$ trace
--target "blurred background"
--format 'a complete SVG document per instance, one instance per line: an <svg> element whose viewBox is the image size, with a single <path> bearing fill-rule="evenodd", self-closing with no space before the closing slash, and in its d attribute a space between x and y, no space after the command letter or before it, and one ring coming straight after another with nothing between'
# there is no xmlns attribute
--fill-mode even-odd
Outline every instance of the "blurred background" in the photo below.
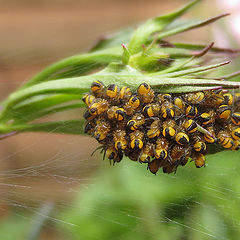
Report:
<svg viewBox="0 0 240 240"><path fill-rule="evenodd" d="M97 143L89 137L38 133L27 133L8 138L1 142L0 153L0 239L54 240L93 239L240 239L240 199L239 152L226 152L208 157L207 168L197 169L190 163L175 174L165 175L160 173L156 176L146 171L145 166L128 161L124 161L113 167L106 161L102 161L102 157L98 152L91 158L91 153L97 148ZM135 0L131 1L117 0L0 0L0 82L1 100L39 71L55 61L90 49L98 39L110 33L141 22L151 17L172 11L189 1L181 0L162 1L158 0ZM178 35L174 38L185 42L202 43L216 42L216 46L240 48L240 0L205 0L185 16L202 19L230 11L231 15L211 26ZM230 71L236 70L240 60L233 60ZM80 116L81 112L66 113ZM65 117L58 114L50 118Z"/></svg>

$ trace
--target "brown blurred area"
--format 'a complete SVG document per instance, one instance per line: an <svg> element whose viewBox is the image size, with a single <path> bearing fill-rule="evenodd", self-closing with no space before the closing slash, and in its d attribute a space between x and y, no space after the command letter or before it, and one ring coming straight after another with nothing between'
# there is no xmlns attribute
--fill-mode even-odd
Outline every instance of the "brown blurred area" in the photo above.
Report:
<svg viewBox="0 0 240 240"><path fill-rule="evenodd" d="M140 22L148 18L174 10L188 1L175 0L167 1L153 0L145 1L89 0L76 1L72 0L55 0L35 1L31 0L19 1L7 1L0 1L1 6L0 11L0 72L1 100L32 76L51 63L65 57L78 53L86 51L103 35ZM0 218L10 214L15 205L12 203L19 203L23 205L36 207L45 201L51 200L62 203L68 202L74 196L76 188L87 183L93 171L95 171L102 162L90 156L93 150L97 147L97 143L88 137L38 133L27 133L8 138L1 142L0 155L0 195ZM190 33L186 35L184 40L199 42L209 39L203 30L197 30L194 34ZM220 13L220 10L209 10L208 12L204 11L204 17L211 16L212 12ZM204 3L201 9L207 9L208 5ZM201 17L200 13L195 8L194 13Z"/></svg>

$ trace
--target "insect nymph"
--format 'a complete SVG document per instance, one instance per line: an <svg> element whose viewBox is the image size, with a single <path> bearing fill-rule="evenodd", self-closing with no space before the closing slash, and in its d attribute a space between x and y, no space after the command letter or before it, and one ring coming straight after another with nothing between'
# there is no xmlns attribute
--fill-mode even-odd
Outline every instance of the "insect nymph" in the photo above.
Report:
<svg viewBox="0 0 240 240"><path fill-rule="evenodd" d="M114 84L105 87L101 81L96 81L92 83L91 92L83 96L83 101L88 109L84 115L87 121L85 129L85 133L92 135L101 144L107 156L111 161L120 162L125 154L129 159L148 165L146 166L154 175L161 167L164 173L170 173L176 171L178 167L186 165L189 160L194 161L197 168L205 166L205 156L208 150L208 146L212 144L216 144L223 148L233 150L239 149L240 143L240 115L239 111L240 101L239 93L224 92L220 90L203 91L183 94L164 94L153 90L149 84L145 83L140 84L137 89L130 89L127 85L120 88Z"/></svg>

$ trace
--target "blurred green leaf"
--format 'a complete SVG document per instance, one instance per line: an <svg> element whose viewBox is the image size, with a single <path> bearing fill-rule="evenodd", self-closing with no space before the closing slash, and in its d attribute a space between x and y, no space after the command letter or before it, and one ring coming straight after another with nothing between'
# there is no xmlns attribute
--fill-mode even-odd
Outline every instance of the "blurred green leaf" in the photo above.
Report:
<svg viewBox="0 0 240 240"><path fill-rule="evenodd" d="M125 29L124 29L116 33L105 36L97 42L95 46L90 50L92 51L90 52L97 51L108 48L119 46L124 43L128 43L130 40L132 34L134 30L134 28L130 27Z"/></svg>
<svg viewBox="0 0 240 240"><path fill-rule="evenodd" d="M101 169L94 174L89 184L90 187L80 187L81 191L73 204L61 217L65 221L72 223L73 225L63 225L67 230L72 233L72 239L76 240L85 239L93 240L98 239L106 240L111 239L122 239L131 240L136 238L140 240L149 240L162 239L170 240L175 239L189 239L193 240L206 239L238 239L240 235L240 228L238 227L240 220L240 215L238 210L240 202L239 195L240 191L238 170L240 166L239 157L239 152L233 151L227 151L213 155L207 157L207 167L201 169L197 169L192 161L185 167L178 169L177 174L168 175L161 173L155 176L148 172L145 164L140 165L138 162L133 162L124 158L121 163L114 166L105 165L101 165ZM62 224L58 227L62 229Z"/></svg>
<svg viewBox="0 0 240 240"><path fill-rule="evenodd" d="M16 215L10 215L5 218L1 219L0 224L0 238L5 240L22 239L26 236L28 229L28 228L31 224L31 219L32 215L28 214L26 214L23 216L19 216L19 214L14 214ZM23 220L24 217L24 222Z"/></svg>
<svg viewBox="0 0 240 240"><path fill-rule="evenodd" d="M40 116L47 115L42 113L46 112L45 113L49 111L51 112L55 110L49 108L56 106L56 107L60 104L75 100L80 100L82 95L74 94L76 95L66 94L50 94L48 95L38 95L26 100L21 102L11 109L11 114L9 111L8 118L9 119L13 118L14 119L18 122L25 122L33 120L38 117ZM81 100L78 105L79 107L83 107L83 104ZM48 110L45 109L50 109Z"/></svg>
<svg viewBox="0 0 240 240"><path fill-rule="evenodd" d="M165 15L154 18L147 21L143 24L138 27L134 32L129 43L128 47L131 54L133 54L137 53L141 51L142 45L147 43L150 35L156 32L160 32L162 30L169 24L174 20L181 16L182 15L188 10L201 0L195 0L186 5L186 6L175 12Z"/></svg>
<svg viewBox="0 0 240 240"><path fill-rule="evenodd" d="M84 120L62 120L64 121L60 121L41 123L27 124L23 124L7 125L9 126L4 125L0 125L0 129L1 133L15 132L19 133L22 132L26 132L30 131L35 132L43 132L54 133L75 134L84 134Z"/></svg>
<svg viewBox="0 0 240 240"><path fill-rule="evenodd" d="M189 23L189 21L181 26L177 27L172 27L174 28L170 30L166 30L158 34L158 39L160 39L181 33L187 31L201 27L205 26L218 20L221 18L222 18L229 15L230 14L224 14L205 20L200 20L192 22Z"/></svg>
<svg viewBox="0 0 240 240"><path fill-rule="evenodd" d="M170 77L178 77L187 75L195 73L200 73L214 69L225 65L230 63L231 62L227 61L226 62L214 64L206 66L201 67L197 67L185 70L179 71L177 71L169 73L163 75L161 76Z"/></svg>
<svg viewBox="0 0 240 240"><path fill-rule="evenodd" d="M59 78L76 76L77 75L79 76L87 73L102 66L105 66L112 62L116 61L120 61L121 59L122 50L120 46L118 47L112 48L104 50L101 50L84 54L73 56L62 60L46 68L41 72L25 83L21 88L25 88L43 81L47 81Z"/></svg>
<svg viewBox="0 0 240 240"><path fill-rule="evenodd" d="M75 109L79 109L83 107L85 107L84 106L83 102L77 102L75 103L70 103L63 105L57 105L51 108L44 109L40 111L35 111L34 113L26 115L21 115L21 117L15 117L14 120L14 124L24 123L25 122L29 122L45 116L46 116L60 112L63 112L69 110ZM22 117L23 116L25 117ZM79 117L80 119L80 116Z"/></svg>
<svg viewBox="0 0 240 240"><path fill-rule="evenodd" d="M28 131L39 132L59 133L70 134L84 134L84 125L85 121L84 120L80 120L76 119L78 120L69 120L52 122L33 124L29 124L23 127L19 126L16 127L19 129L15 129L22 132Z"/></svg>

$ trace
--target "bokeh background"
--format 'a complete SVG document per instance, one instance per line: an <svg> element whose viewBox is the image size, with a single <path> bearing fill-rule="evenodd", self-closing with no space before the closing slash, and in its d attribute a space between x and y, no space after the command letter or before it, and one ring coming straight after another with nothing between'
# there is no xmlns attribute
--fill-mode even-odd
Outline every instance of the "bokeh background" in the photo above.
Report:
<svg viewBox="0 0 240 240"><path fill-rule="evenodd" d="M191 162L175 174L167 175L159 174L155 176L145 170L145 166L128 161L124 161L113 167L97 153L91 158L91 153L97 148L97 143L89 137L38 133L26 133L2 140L0 150L0 239L11 240L20 239L35 240L111 239L240 239L240 178L239 174L240 160L240 152L226 152L208 157L206 169L196 169ZM151 17L172 11L187 2L183 0L162 1L158 0L134 0L130 1L120 0L1 0L0 17L0 82L1 100L39 71L55 61L90 49L98 39L110 33L143 21ZM187 42L202 43L216 42L216 46L240 48L240 0L205 0L185 16L203 19L229 11L232 15L209 27L177 35L175 39ZM64 118L68 113L81 117L81 112L76 111L50 116L49 119ZM239 60L234 58L231 66L225 69L232 71L239 69Z"/></svg>

